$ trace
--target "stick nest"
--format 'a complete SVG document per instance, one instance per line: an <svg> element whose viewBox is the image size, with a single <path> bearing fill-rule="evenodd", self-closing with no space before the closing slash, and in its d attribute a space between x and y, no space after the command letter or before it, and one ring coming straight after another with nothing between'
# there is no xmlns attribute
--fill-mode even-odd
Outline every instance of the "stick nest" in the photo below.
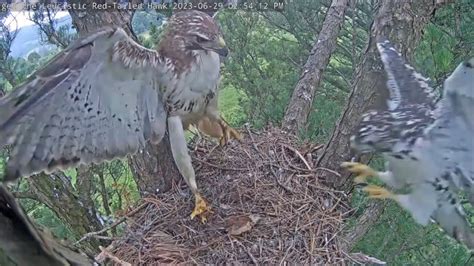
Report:
<svg viewBox="0 0 474 266"><path fill-rule="evenodd" d="M223 148L218 147L212 141L202 140L194 141L192 155L198 183L201 193L212 205L213 213L206 224L201 224L198 219L190 220L190 216L195 201L183 181L179 188L159 195L142 199L145 206L128 219L125 234L120 240L116 240L107 250L116 257L113 261L126 262L135 265L153 265L163 263L221 264L227 263L250 264L274 264L289 263L320 264L324 263L337 264L344 264L346 257L340 248L338 236L341 230L345 214L349 212L346 194L324 186L318 179L318 173L329 169L315 168L316 154L321 145L299 143L295 137L273 127L258 133L245 128L242 143L234 142Z"/></svg>

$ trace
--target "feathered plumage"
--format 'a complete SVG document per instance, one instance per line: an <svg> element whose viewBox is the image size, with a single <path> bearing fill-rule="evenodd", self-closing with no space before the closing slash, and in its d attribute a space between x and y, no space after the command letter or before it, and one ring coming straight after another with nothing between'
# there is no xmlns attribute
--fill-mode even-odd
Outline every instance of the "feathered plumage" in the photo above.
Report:
<svg viewBox="0 0 474 266"><path fill-rule="evenodd" d="M381 152L387 163L385 172L376 172L369 167L358 163L346 163L342 165L358 175L355 182L365 182L365 178L369 176L378 177L393 189L407 188L409 192L405 194L393 194L389 191L377 186L369 186L365 188L373 198L392 198L409 211L418 223L425 224L432 218L452 236L474 249L474 235L466 219L458 198L457 191L463 190L474 199L472 190L474 153L473 141L474 71L472 67L474 59L460 64L445 83L443 97L439 104L436 103L436 95L425 78L408 65L394 47L386 40L382 39L377 45L387 76L387 87L390 93L386 109L368 112L364 116L356 134L351 139L351 146L361 152Z"/></svg>
<svg viewBox="0 0 474 266"><path fill-rule="evenodd" d="M119 27L106 27L79 39L55 57L11 93L0 100L0 146L13 145L7 167L5 181L43 171L49 172L81 164L98 163L137 152L148 142L156 143L160 142L168 126L173 155L179 170L195 195L198 195L194 172L187 150L183 127L206 116L227 131L232 130L220 119L216 97L220 74L220 56L226 56L228 52L218 26L210 16L200 11L182 11L172 16L156 49L148 49L137 43Z"/></svg>

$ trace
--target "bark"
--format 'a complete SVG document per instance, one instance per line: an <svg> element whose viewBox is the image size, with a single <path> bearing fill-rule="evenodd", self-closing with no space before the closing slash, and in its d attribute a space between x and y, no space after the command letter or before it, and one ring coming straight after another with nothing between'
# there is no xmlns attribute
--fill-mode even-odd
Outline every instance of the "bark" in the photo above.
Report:
<svg viewBox="0 0 474 266"><path fill-rule="evenodd" d="M333 0L331 5L328 10L321 30L308 58L298 82L294 90L286 111L284 117L282 126L287 132L297 133L303 130L307 123L314 97L321 80L324 71L328 64L332 54L336 48L337 40L338 35L344 21L346 11L348 6L349 0Z"/></svg>
<svg viewBox="0 0 474 266"><path fill-rule="evenodd" d="M165 192L171 189L173 182L179 182L182 178L175 164L172 156L170 142L169 144L168 134L166 134L161 142L157 145L147 145L144 150L135 155L129 157L129 163L140 193L143 197L148 194L159 193Z"/></svg>
<svg viewBox="0 0 474 266"><path fill-rule="evenodd" d="M87 202L82 201L81 197L76 195L70 181L70 178L61 172L49 175L42 174L36 175L26 179L29 187L28 198L33 198L44 204L53 211L70 230L77 240L87 233L100 230L102 227L95 214L95 209L94 205ZM89 254L95 254L101 242L93 238L88 241L81 242L80 249Z"/></svg>
<svg viewBox="0 0 474 266"><path fill-rule="evenodd" d="M341 162L350 160L353 156L349 146L349 139L355 127L359 124L361 115L370 108L385 104L384 100L388 94L385 73L377 51L375 40L377 36L386 36L408 60L413 56L414 50L422 35L423 29L431 19L439 5L430 0L417 1L413 0L401 0L399 1L382 1L372 25L367 47L362 61L359 65L353 78L351 91L348 101L331 137L320 156L318 162L318 166L336 170L341 173L341 178L327 173L322 173L320 177L337 189L348 191L352 185L350 174L340 168ZM367 231L376 220L381 210L381 204L374 203L359 219L357 231L346 236L350 242L347 246L349 250ZM362 158L362 162L367 163L367 158Z"/></svg>
<svg viewBox="0 0 474 266"><path fill-rule="evenodd" d="M384 201L371 201L368 205L364 211L357 219L355 227L348 228L342 232L342 238L343 240L340 244L341 249L347 251L347 252L351 251L357 242L362 239L362 237L366 235L371 226L375 224L378 220L380 216L383 212L385 205Z"/></svg>
<svg viewBox="0 0 474 266"><path fill-rule="evenodd" d="M133 15L133 10L114 8L111 6L105 10L93 9L92 7L92 3L99 4L103 4L107 3L110 5L119 1L101 0L73 0L69 2L86 8L87 9L75 8L69 10L73 24L80 36L88 33L104 26L109 25L120 26L137 41L137 38L132 29L131 22Z"/></svg>

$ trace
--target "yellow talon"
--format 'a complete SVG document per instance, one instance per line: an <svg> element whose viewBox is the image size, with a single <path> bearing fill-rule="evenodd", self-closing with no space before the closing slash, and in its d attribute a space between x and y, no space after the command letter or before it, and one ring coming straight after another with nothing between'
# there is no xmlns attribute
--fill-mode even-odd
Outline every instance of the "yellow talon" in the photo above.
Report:
<svg viewBox="0 0 474 266"><path fill-rule="evenodd" d="M347 170L357 175L354 180L355 183L367 183L367 178L371 176L374 177L378 176L377 172L367 165L356 162L342 162L341 167L347 168Z"/></svg>
<svg viewBox="0 0 474 266"><path fill-rule="evenodd" d="M223 132L223 136L221 137L219 142L221 147L227 144L232 138L240 141L242 138L239 132L231 127L229 125L228 127L227 121L226 123L221 116L221 120L219 122Z"/></svg>
<svg viewBox="0 0 474 266"><path fill-rule="evenodd" d="M234 129L228 126L227 122L221 117L216 121L212 120L207 117L204 117L198 121L197 126L200 131L211 137L219 139L220 146L226 145L232 138L240 141L242 138L240 134Z"/></svg>
<svg viewBox="0 0 474 266"><path fill-rule="evenodd" d="M365 187L362 190L368 193L370 198L385 199L392 199L394 198L394 194L388 190L382 187L374 185L369 185Z"/></svg>
<svg viewBox="0 0 474 266"><path fill-rule="evenodd" d="M201 217L201 222L206 224L208 216L212 213L212 212L211 208L210 208L205 200L198 194L196 194L195 197L195 207L192 213L191 214L191 219L194 219L194 217L199 216Z"/></svg>

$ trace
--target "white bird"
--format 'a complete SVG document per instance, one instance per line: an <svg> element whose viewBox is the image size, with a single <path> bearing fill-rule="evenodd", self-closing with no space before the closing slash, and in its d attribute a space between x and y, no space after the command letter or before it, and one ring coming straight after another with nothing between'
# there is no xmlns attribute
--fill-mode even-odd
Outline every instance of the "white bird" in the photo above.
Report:
<svg viewBox="0 0 474 266"><path fill-rule="evenodd" d="M388 198L393 199L409 212L418 223L425 225L433 218L447 233L468 246L474 249L474 235L466 218L458 197L458 192L463 191L467 194L473 203L473 168L474 98L474 58L460 64L445 82L442 100L437 105L434 90L427 84L428 80L414 70L387 40L382 39L377 45L387 76L387 84L390 94L386 109L373 111L364 114L357 132L351 139L351 146L360 152L380 152L386 160L386 172L378 172L365 165L354 162L345 162L342 166L357 174L355 183L365 183L368 176L378 177L393 190L407 190L407 193L394 193L382 187L371 185L364 188L372 198Z"/></svg>

